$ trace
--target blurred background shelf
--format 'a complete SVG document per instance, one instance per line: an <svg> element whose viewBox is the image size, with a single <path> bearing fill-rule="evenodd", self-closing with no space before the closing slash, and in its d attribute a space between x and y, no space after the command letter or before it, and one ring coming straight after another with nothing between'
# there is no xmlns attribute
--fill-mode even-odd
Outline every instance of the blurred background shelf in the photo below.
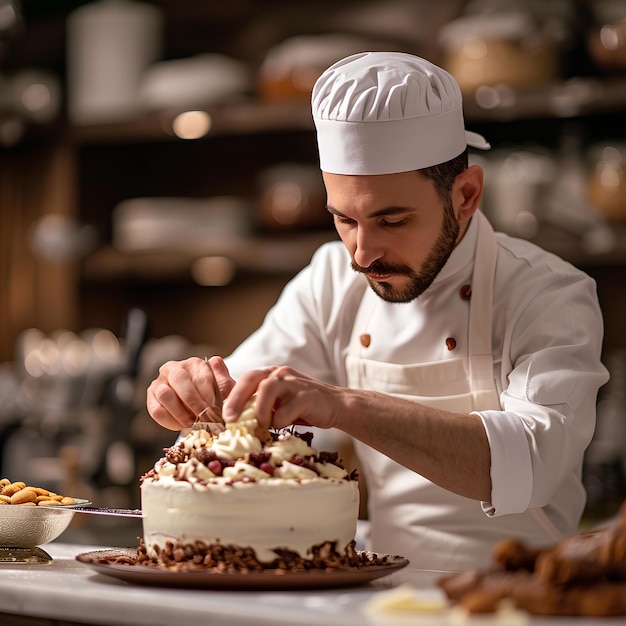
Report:
<svg viewBox="0 0 626 626"><path fill-rule="evenodd" d="M467 96L464 101L465 118L468 124L478 123L521 122L539 119L559 120L610 115L622 115L626 107L626 80L602 78L575 78L532 90L518 91L505 86L485 88L480 93ZM213 122L210 135L233 135L296 131L314 131L309 102L275 104L251 100L226 106L205 107ZM72 128L69 132L78 144L119 143L131 143L145 141L181 141L172 130L172 123L179 111L170 111L148 115L125 123L92 125Z"/></svg>
<svg viewBox="0 0 626 626"><path fill-rule="evenodd" d="M156 281L180 280L189 282L192 278L190 270L196 261L204 257L227 256L244 272L255 274L294 274L307 264L315 250L325 242L337 239L336 232L331 230L284 237L253 237L229 242L219 245L196 246L196 251L180 249L149 250L124 253L112 246L102 247L85 259L83 266L83 275L85 280L90 281L141 280Z"/></svg>
<svg viewBox="0 0 626 626"><path fill-rule="evenodd" d="M307 103L288 103L284 104L266 103L251 100L247 102L205 108L212 121L210 136L231 135L300 131L313 131L310 107ZM182 141L172 130L173 122L181 111L167 111L144 116L138 119L122 123L89 125L73 128L69 131L77 144L128 143L158 141Z"/></svg>
<svg viewBox="0 0 626 626"><path fill-rule="evenodd" d="M537 88L522 91L511 89L505 85L482 88L464 100L465 117L470 123L476 121L493 121L510 122L543 118L573 118L623 112L626 105L626 81L621 78L576 77L565 81L561 81Z"/></svg>

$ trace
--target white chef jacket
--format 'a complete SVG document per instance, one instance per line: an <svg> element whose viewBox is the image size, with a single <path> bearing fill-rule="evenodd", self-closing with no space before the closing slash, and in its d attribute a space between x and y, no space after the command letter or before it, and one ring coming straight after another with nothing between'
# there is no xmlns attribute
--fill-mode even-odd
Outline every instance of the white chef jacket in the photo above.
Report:
<svg viewBox="0 0 626 626"><path fill-rule="evenodd" d="M600 359L604 329L594 281L576 268L530 243L498 233L493 295L491 351L494 383L501 407L479 411L490 443L492 492L490 501L481 503L438 489L412 489L408 475L402 487L386 483L386 475L372 475L367 487L377 510L369 510L373 521L386 519L395 531L374 537L371 550L407 556L416 568L456 570L489 565L492 545L502 538L514 536L533 545L549 544L576 531L586 500L581 478L583 452L594 433L597 390L609 377ZM349 256L341 241L322 245L308 266L288 284L260 327L226 361L234 377L249 369L269 365L289 365L308 375L343 387L350 383L346 363L360 307L372 295L365 278L351 269ZM478 223L485 218L478 213L439 275L425 293L411 303L389 303L379 299L369 323L368 360L409 366L463 357L469 355L467 286L472 282ZM389 477L397 483L399 473Z"/></svg>

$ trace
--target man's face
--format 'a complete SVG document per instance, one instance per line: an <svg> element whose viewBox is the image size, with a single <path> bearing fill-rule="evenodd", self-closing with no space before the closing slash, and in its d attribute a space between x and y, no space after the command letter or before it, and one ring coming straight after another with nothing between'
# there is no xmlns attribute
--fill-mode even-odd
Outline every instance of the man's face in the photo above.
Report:
<svg viewBox="0 0 626 626"><path fill-rule="evenodd" d="M327 208L333 216L336 229L351 256L353 269L364 274L373 290L382 298L390 302L409 302L421 295L432 283L445 264L459 238L460 226L450 202L444 204L436 192L433 183L416 172L371 176L352 176L323 173L327 194Z"/></svg>

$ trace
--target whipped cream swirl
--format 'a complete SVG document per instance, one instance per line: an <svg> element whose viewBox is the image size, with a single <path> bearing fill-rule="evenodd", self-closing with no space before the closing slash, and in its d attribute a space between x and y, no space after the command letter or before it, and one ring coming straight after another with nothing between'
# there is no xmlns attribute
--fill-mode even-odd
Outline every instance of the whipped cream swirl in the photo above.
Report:
<svg viewBox="0 0 626 626"><path fill-rule="evenodd" d="M166 451L166 456L158 460L150 474L153 480L180 481L198 484L209 483L214 484L223 482L230 484L239 482L330 479L335 480L351 480L357 478L348 473L337 461L337 453L320 453L310 445L312 433L301 435L289 429L276 433L268 433L262 440L257 436L258 425L253 408L247 408L237 422L227 424L225 429L216 436L204 430L193 430L183 439Z"/></svg>

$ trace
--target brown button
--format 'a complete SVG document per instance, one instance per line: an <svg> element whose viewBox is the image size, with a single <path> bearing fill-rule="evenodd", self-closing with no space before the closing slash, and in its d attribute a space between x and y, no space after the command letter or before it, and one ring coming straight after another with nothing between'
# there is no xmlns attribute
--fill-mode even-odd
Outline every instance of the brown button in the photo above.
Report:
<svg viewBox="0 0 626 626"><path fill-rule="evenodd" d="M371 336L368 334L362 334L360 337L360 342L363 347L369 347L371 340Z"/></svg>
<svg viewBox="0 0 626 626"><path fill-rule="evenodd" d="M455 339L451 337L448 337L445 342L447 347L450 351L454 350L456 347L457 343Z"/></svg>
<svg viewBox="0 0 626 626"><path fill-rule="evenodd" d="M460 289L460 295L462 299L466 300L470 300L472 292L472 285L470 284L464 284Z"/></svg>

